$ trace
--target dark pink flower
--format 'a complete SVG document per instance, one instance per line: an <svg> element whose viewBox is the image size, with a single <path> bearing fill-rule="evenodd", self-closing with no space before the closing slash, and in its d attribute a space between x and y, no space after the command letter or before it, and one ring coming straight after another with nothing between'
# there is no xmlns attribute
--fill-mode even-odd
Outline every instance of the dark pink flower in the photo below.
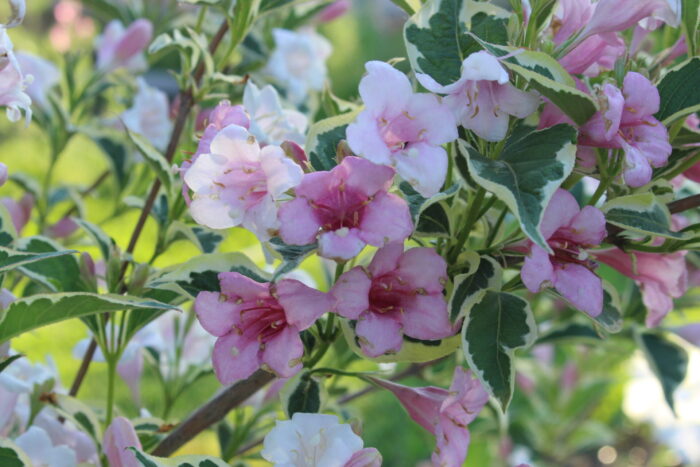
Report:
<svg viewBox="0 0 700 467"><path fill-rule="evenodd" d="M684 251L667 254L640 252L635 252L633 256L617 248L601 251L595 253L597 260L612 267L635 281L641 289L643 302L647 309L646 326L651 327L656 327L673 308L673 298L678 298L684 295L688 287L688 274Z"/></svg>
<svg viewBox="0 0 700 467"><path fill-rule="evenodd" d="M312 289L296 280L284 279L276 283L259 283L236 272L224 272L219 274L221 292L200 292L195 301L194 308L200 322L208 332L218 337L213 352L213 365L218 378L224 385L248 377L257 369L263 367L281 377L293 376L300 368L303 346L299 332L308 328L323 314L331 309L332 299L328 294Z"/></svg>
<svg viewBox="0 0 700 467"><path fill-rule="evenodd" d="M530 241L526 242L528 251L521 273L523 284L532 292L538 292L544 287L553 286L559 293L576 307L593 317L597 316L602 312L603 300L602 280L593 272L597 264L588 257L587 248L598 245L602 242L606 235L604 214L594 206L587 206L581 209L573 195L566 190L558 189L552 198L544 214L540 229L552 250L552 254Z"/></svg>
<svg viewBox="0 0 700 467"><path fill-rule="evenodd" d="M389 352L398 352L402 347L403 335L422 340L437 340L453 335L454 331L448 317L447 306L443 293L444 285L447 281L446 262L432 248L414 248L404 252L402 242L393 242L378 250L368 268L356 267L344 273L332 288L331 293L336 301L334 310L343 317L357 321L355 329L363 352L370 357L376 357Z"/></svg>
<svg viewBox="0 0 700 467"><path fill-rule="evenodd" d="M471 373L458 366L455 370L453 380L449 390L431 386L414 388L379 379L372 378L375 383L392 392L407 411L412 419L436 437L436 447L432 457L433 465L441 467L457 467L462 466L467 454L470 438L468 424L472 422L487 402L489 396L479 381L472 377Z"/></svg>
<svg viewBox="0 0 700 467"><path fill-rule="evenodd" d="M279 209L280 235L284 242L294 245L312 244L317 238L319 243L319 255L332 259L347 260L357 255L366 244L380 247L392 241L402 241L412 233L413 226L408 206L405 200L388 192L394 173L393 168L378 165L351 155L330 171L322 171L306 174L295 189L296 199L282 204Z"/></svg>

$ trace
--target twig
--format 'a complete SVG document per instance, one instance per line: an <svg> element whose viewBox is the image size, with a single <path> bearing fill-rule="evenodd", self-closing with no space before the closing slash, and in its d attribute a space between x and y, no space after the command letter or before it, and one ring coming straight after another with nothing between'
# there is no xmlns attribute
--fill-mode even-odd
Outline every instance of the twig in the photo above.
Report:
<svg viewBox="0 0 700 467"><path fill-rule="evenodd" d="M156 456L169 456L182 446L204 430L223 419L229 411L236 407L268 383L274 379L274 375L266 371L259 369L247 379L231 385L204 405L198 409L168 435L156 448L152 454Z"/></svg>
<svg viewBox="0 0 700 467"><path fill-rule="evenodd" d="M674 201L668 204L669 211L673 214L678 213L695 208L700 207L700 194L696 194L679 200Z"/></svg>

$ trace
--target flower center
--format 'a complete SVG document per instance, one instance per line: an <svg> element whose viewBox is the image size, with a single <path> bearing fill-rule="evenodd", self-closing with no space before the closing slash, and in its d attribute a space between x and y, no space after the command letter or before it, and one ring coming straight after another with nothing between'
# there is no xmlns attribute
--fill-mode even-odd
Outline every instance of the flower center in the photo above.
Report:
<svg viewBox="0 0 700 467"><path fill-rule="evenodd" d="M575 243L568 239L561 237L557 237L556 235L550 238L548 242L554 253L554 261L561 263L570 263L582 265L592 271L597 268L597 263L591 259L586 250L583 246Z"/></svg>
<svg viewBox="0 0 700 467"><path fill-rule="evenodd" d="M287 326L286 317L284 310L275 298L269 296L246 302L244 307L240 313L241 320L240 325L235 328L240 334L250 339L257 339L263 344L279 333Z"/></svg>
<svg viewBox="0 0 700 467"><path fill-rule="evenodd" d="M389 273L373 279L369 294L370 311L382 314L389 313L403 313L403 303L405 298L413 293L401 278L392 273Z"/></svg>
<svg viewBox="0 0 700 467"><path fill-rule="evenodd" d="M418 128L416 118L405 111L404 112L390 120L382 118L378 122L379 132L382 139L390 150L390 151L395 152L405 149L408 144L420 141L427 130Z"/></svg>
<svg viewBox="0 0 700 467"><path fill-rule="evenodd" d="M342 180L341 183L336 189L330 189L324 200L310 200L310 205L316 212L319 217L323 231L334 231L344 228L356 228L361 224L366 206L370 202L372 198L365 195L358 190L349 189Z"/></svg>

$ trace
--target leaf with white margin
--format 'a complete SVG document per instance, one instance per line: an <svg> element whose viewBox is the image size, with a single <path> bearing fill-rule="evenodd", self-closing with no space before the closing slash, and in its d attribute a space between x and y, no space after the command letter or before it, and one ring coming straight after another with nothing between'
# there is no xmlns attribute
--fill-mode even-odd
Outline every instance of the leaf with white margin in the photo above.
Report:
<svg viewBox="0 0 700 467"><path fill-rule="evenodd" d="M347 126L355 120L361 109L358 109L339 115L321 120L311 125L305 144L305 152L307 153L311 166L318 171L326 171L330 170L337 165L336 155L338 144L346 138L346 132Z"/></svg>
<svg viewBox="0 0 700 467"><path fill-rule="evenodd" d="M284 386L280 392L280 397L285 414L290 419L296 412L307 413L318 413L321 408L321 386L317 380L307 371L303 371L291 378Z"/></svg>
<svg viewBox="0 0 700 467"><path fill-rule="evenodd" d="M498 159L487 159L462 140L458 140L459 151L467 160L470 173L478 184L495 195L505 203L518 220L523 231L531 240L549 252L550 248L540 231L540 225L546 208L554 193L573 170L576 156L576 130L568 125L561 124L539 131L530 131L523 127L516 129L506 142Z"/></svg>
<svg viewBox="0 0 700 467"><path fill-rule="evenodd" d="M285 244L280 238L272 238L269 242L273 255L277 256L283 261L276 269L272 278L273 281L282 275L290 272L295 269L318 248L316 243L304 245L291 245Z"/></svg>
<svg viewBox="0 0 700 467"><path fill-rule="evenodd" d="M174 308L173 306L153 300L121 295L76 292L69 293L39 294L19 299L13 302L0 315L0 343L37 328L65 320L106 312L133 309L169 310Z"/></svg>
<svg viewBox="0 0 700 467"><path fill-rule="evenodd" d="M91 288L81 278L79 263L75 255L57 255L40 262L29 263L21 267L20 272L54 292L70 292L87 291ZM15 244L17 250L38 254L54 253L65 251L62 245L51 239L40 236L24 237L17 240Z"/></svg>
<svg viewBox="0 0 700 467"><path fill-rule="evenodd" d="M449 206L444 202L457 194L460 188L460 184L456 183L443 191L436 194L429 198L425 198L416 191L409 183L404 181L399 184L399 188L407 202L415 227L414 235L449 238L452 233L451 217L449 214Z"/></svg>
<svg viewBox="0 0 700 467"><path fill-rule="evenodd" d="M461 65L465 57L482 48L468 31L491 42L507 42L506 22L511 13L498 7L482 2L455 0L428 0L415 15L406 22L404 29L404 39L410 64L415 72L429 74L438 84L447 85L457 81L461 75Z"/></svg>
<svg viewBox="0 0 700 467"><path fill-rule="evenodd" d="M32 467L31 461L24 451L12 441L6 438L0 438L0 465L4 467Z"/></svg>
<svg viewBox="0 0 700 467"><path fill-rule="evenodd" d="M165 458L152 456L145 453L134 447L128 447L134 454L137 461L142 467L230 467L230 464L222 460L210 456L198 455L185 455L172 458Z"/></svg>
<svg viewBox="0 0 700 467"><path fill-rule="evenodd" d="M165 158L145 137L126 128L127 134L138 150L143 156L145 160L154 171L168 193L174 185L174 175L168 162Z"/></svg>
<svg viewBox="0 0 700 467"><path fill-rule="evenodd" d="M662 334L657 332L644 331L635 333L635 337L640 347L643 351L652 370L659 380L663 390L666 401L670 408L675 413L674 401L673 396L675 391L685 378L688 368L689 358L685 349Z"/></svg>
<svg viewBox="0 0 700 467"><path fill-rule="evenodd" d="M358 341L353 324L347 320L341 320L341 328L346 341L353 352L363 359L379 363L404 362L412 362L417 363L429 361L437 359L454 352L460 346L460 338L459 334L440 340L425 341L414 339L404 335L403 343L401 349L396 353L389 353L373 358L369 357L363 353Z"/></svg>
<svg viewBox="0 0 700 467"><path fill-rule="evenodd" d="M170 224L166 233L166 239L165 244L168 245L177 240L184 239L188 240L204 253L213 253L216 249L223 239L223 235L214 230L197 225L188 225L181 221L175 221Z"/></svg>
<svg viewBox="0 0 700 467"><path fill-rule="evenodd" d="M657 86L660 97L660 109L654 116L667 126L677 120L696 112L700 111L700 88L697 84L697 78L700 74L700 57L692 57L667 71Z"/></svg>
<svg viewBox="0 0 700 467"><path fill-rule="evenodd" d="M75 424L94 439L97 443L101 443L102 437L101 425L97 416L93 410L83 402L73 397L67 395L52 393L49 399L58 413Z"/></svg>
<svg viewBox="0 0 700 467"><path fill-rule="evenodd" d="M612 284L602 280L603 292L603 305L601 314L592 319L587 312L583 312L584 315L596 323L606 331L613 334L621 331L623 325L622 308L619 294ZM548 292L559 300L565 302L574 309L577 309L575 305L562 295L555 290L550 288Z"/></svg>
<svg viewBox="0 0 700 467"><path fill-rule="evenodd" d="M645 192L616 198L604 204L601 209L605 215L607 222L623 229L650 235L659 236L675 239L683 239L687 235L671 231L671 215L666 205L660 202L652 192Z"/></svg>
<svg viewBox="0 0 700 467"><path fill-rule="evenodd" d="M502 287L502 269L499 263L491 257L487 256L479 256L474 252L469 252L470 254L465 256L468 264L468 268L467 272L455 276L453 280L453 286L448 306L451 322L456 322L464 316L474 302L479 299L481 293L489 289L498 290Z"/></svg>
<svg viewBox="0 0 700 467"><path fill-rule="evenodd" d="M512 56L502 59L501 63L509 69L529 82L530 86L546 97L579 125L583 125L593 116L597 109L596 103L592 97L576 88L576 83L567 71L553 58L546 53L492 44L480 40L481 45L489 52L498 57L512 54Z"/></svg>
<svg viewBox="0 0 700 467"><path fill-rule="evenodd" d="M105 233L99 226L80 218L75 218L74 221L93 237L99 248L103 257L107 261L111 257L113 245L115 244L114 240Z"/></svg>
<svg viewBox="0 0 700 467"><path fill-rule="evenodd" d="M0 246L9 247L13 242L17 235L11 216L4 204L0 203Z"/></svg>
<svg viewBox="0 0 700 467"><path fill-rule="evenodd" d="M464 354L470 367L479 378L490 395L496 398L505 413L512 397L514 386L514 373L513 358L515 350L529 346L535 341L537 332L536 325L528 302L522 298L512 294L487 290L482 296L478 303L473 304L466 314L462 330L462 344Z"/></svg>
<svg viewBox="0 0 700 467"><path fill-rule="evenodd" d="M0 274L7 272L15 268L24 266L33 263L65 255L71 254L77 252L74 250L64 250L41 253L34 253L15 250L3 247L0 247Z"/></svg>
<svg viewBox="0 0 700 467"><path fill-rule="evenodd" d="M162 270L145 285L149 288L170 290L194 299L200 291L219 291L219 285L218 274L222 272L237 272L258 282L266 282L270 281L270 275L262 271L249 259L241 253L226 253L224 254L204 254L196 257L184 263L169 267Z"/></svg>

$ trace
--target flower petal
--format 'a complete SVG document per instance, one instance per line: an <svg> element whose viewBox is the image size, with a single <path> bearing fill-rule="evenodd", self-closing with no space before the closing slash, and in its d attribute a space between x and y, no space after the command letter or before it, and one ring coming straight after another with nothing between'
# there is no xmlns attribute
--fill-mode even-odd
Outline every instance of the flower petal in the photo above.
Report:
<svg viewBox="0 0 700 467"><path fill-rule="evenodd" d="M299 330L304 330L311 326L315 321L325 313L330 311L333 306L333 299L330 294L319 291L309 287L297 280L291 279L282 279L276 283L275 288L277 299L284 309L286 317L287 323L295 327Z"/></svg>
<svg viewBox="0 0 700 467"><path fill-rule="evenodd" d="M396 195L384 192L380 192L376 196L365 208L360 226L360 236L365 242L374 246L382 246L392 241L401 241L407 238L411 233L413 229L413 224L406 201Z"/></svg>
<svg viewBox="0 0 700 467"><path fill-rule="evenodd" d="M371 285L371 280L361 267L355 267L342 274L338 280L333 286L330 292L335 301L334 307L334 311L345 318L352 319L357 319L362 312L368 310L369 306L369 293Z"/></svg>
<svg viewBox="0 0 700 467"><path fill-rule="evenodd" d="M441 294L421 295L417 295L401 302L404 309L402 316L402 321L404 334L416 339L425 340L437 340L446 338L454 334L453 328L448 316L447 305L445 297Z"/></svg>
<svg viewBox="0 0 700 467"><path fill-rule="evenodd" d="M395 353L401 349L403 341L400 323L390 316L368 312L361 315L357 322L355 330L358 337L362 351L369 357L377 357L390 352Z"/></svg>
<svg viewBox="0 0 700 467"><path fill-rule="evenodd" d="M553 284L554 280L554 270L548 253L543 249L537 245L532 244L529 255L525 257L523 266L521 270L521 278L524 284L530 292L536 293L549 284Z"/></svg>
<svg viewBox="0 0 700 467"><path fill-rule="evenodd" d="M293 326L288 325L282 330L269 340L265 344L262 356L262 361L269 366L274 373L280 377L290 377L297 373L301 368L301 359L304 349L298 330Z"/></svg>
<svg viewBox="0 0 700 467"><path fill-rule="evenodd" d="M380 276L394 270L398 267L400 259L404 252L404 247L403 242L399 241L395 242L392 242L379 249L378 249L368 267L368 269L372 276Z"/></svg>
<svg viewBox="0 0 700 467"><path fill-rule="evenodd" d="M395 158L397 171L401 177L409 183L424 197L428 198L438 193L444 184L447 171L448 160L446 150L440 146L433 146L426 143L417 143L410 145L404 150L396 154Z"/></svg>
<svg viewBox="0 0 700 467"><path fill-rule="evenodd" d="M309 204L307 200L303 198L297 198L281 205L278 212L278 218L280 222L280 236L285 243L293 245L304 245L312 243L316 239L320 226L316 214Z"/></svg>
<svg viewBox="0 0 700 467"><path fill-rule="evenodd" d="M269 292L269 283L261 283L254 280L237 272L222 272L217 275L220 282L221 291L229 300L234 301L240 298L245 301L254 300L261 296L267 296Z"/></svg>
<svg viewBox="0 0 700 467"><path fill-rule="evenodd" d="M222 301L222 295L216 292L203 291L198 294L194 303L194 309L201 325L206 331L215 336L221 336L225 335L231 331L232 327L237 321L239 314L239 306L232 301Z"/></svg>
<svg viewBox="0 0 700 467"><path fill-rule="evenodd" d="M214 346L212 357L213 366L218 379L223 384L230 384L236 381L247 378L260 367L261 363L259 354L260 344L256 339L246 339L234 331L224 336L218 338Z"/></svg>
<svg viewBox="0 0 700 467"><path fill-rule="evenodd" d="M398 262L398 275L416 289L421 289L428 293L442 293L445 284L447 280L447 265L444 259L431 248L413 248L406 251L401 257Z"/></svg>
<svg viewBox="0 0 700 467"><path fill-rule="evenodd" d="M368 74L363 77L359 85L359 91L366 108L375 115L390 119L404 111L409 100L413 93L410 81L404 74L387 63L378 61L369 61L365 65Z"/></svg>
<svg viewBox="0 0 700 467"><path fill-rule="evenodd" d="M592 317L596 317L602 313L603 305L603 294L602 281L596 274L585 267L577 264L566 263L556 265L554 273L554 287L558 292L578 309L585 312Z"/></svg>
<svg viewBox="0 0 700 467"><path fill-rule="evenodd" d="M365 247L366 243L361 237L360 232L356 228L349 229L346 227L334 231L322 233L319 237L319 255L325 258L337 260L348 260L354 258Z"/></svg>
<svg viewBox="0 0 700 467"><path fill-rule="evenodd" d="M561 189L557 189L550 201L544 213L542 221L540 225L540 230L543 236L547 239L551 237L557 230L564 226L568 226L576 215L580 210L578 203L573 195L569 191Z"/></svg>

